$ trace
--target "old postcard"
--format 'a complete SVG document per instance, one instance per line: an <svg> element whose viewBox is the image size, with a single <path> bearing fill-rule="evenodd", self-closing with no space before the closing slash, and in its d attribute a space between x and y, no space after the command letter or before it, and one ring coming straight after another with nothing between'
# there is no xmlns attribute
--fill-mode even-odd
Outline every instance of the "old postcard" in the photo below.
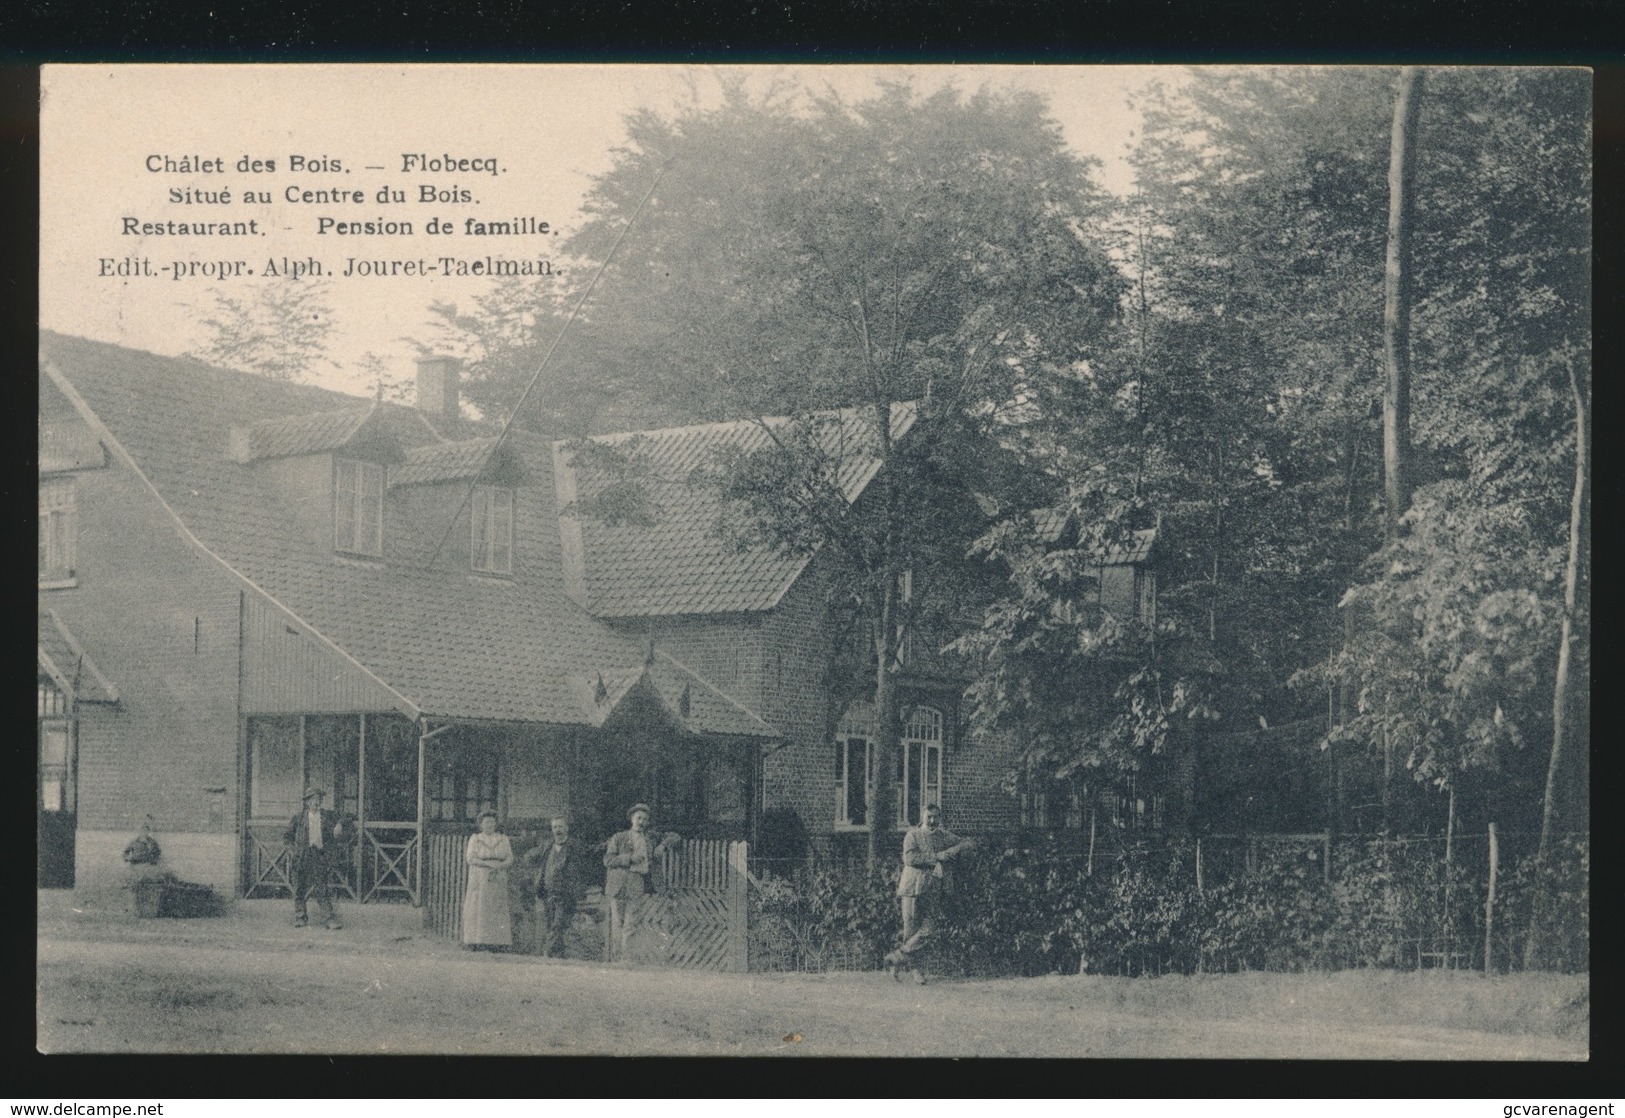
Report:
<svg viewBox="0 0 1625 1118"><path fill-rule="evenodd" d="M43 70L39 360L38 1048L58 1052L1059 1056L1586 1060L1589 1056L1590 74L1561 68L490 65L50 65Z"/></svg>

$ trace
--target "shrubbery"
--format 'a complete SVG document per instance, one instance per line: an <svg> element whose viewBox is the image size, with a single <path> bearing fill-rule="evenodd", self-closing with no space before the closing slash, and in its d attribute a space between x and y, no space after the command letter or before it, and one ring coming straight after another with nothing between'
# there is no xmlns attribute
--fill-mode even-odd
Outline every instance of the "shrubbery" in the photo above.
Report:
<svg viewBox="0 0 1625 1118"><path fill-rule="evenodd" d="M1320 846L1261 845L1247 864L1228 870L1212 860L1199 888L1193 841L1150 843L1095 860L1092 874L1084 857L1046 840L989 842L962 865L937 950L937 968L971 974L1095 973L1117 975L1440 965L1482 968L1485 888L1482 865L1471 870L1456 860L1447 875L1438 844L1351 840L1334 843L1329 878ZM897 870L870 875L861 870L801 869L788 878L769 878L752 895L752 969L872 969L898 940ZM1570 972L1589 967L1589 850L1585 840L1568 839L1540 867L1530 857L1500 869L1492 953L1497 970L1519 967L1536 887L1545 882L1549 967Z"/></svg>

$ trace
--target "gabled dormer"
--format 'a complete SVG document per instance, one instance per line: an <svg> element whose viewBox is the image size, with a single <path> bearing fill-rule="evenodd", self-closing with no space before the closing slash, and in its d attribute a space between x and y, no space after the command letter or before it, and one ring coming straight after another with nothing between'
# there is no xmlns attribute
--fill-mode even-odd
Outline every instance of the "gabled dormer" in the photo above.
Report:
<svg viewBox="0 0 1625 1118"><path fill-rule="evenodd" d="M304 530L341 555L382 558L385 538L385 496L388 470L404 461L406 455L384 421L377 404L300 416L282 417L230 429L227 456L244 467L261 472Z"/></svg>
<svg viewBox="0 0 1625 1118"><path fill-rule="evenodd" d="M1126 621L1132 620L1155 625L1157 600L1156 571L1161 520L1160 514L1152 526L1130 530L1126 537L1100 550L1089 547L1092 587L1083 604L1088 608L1105 610ZM1041 542L1052 547L1071 548L1081 545L1082 530L1075 516L1061 508L1041 508L1031 512L1034 534Z"/></svg>
<svg viewBox="0 0 1625 1118"><path fill-rule="evenodd" d="M403 519L417 527L431 548L446 540L443 554L435 557L436 564L458 564L465 556L467 570L504 577L515 573L516 512L519 504L519 487L527 483L527 475L512 447L499 447L496 435L421 446L407 451L404 462L391 471L389 482L390 500L399 506Z"/></svg>

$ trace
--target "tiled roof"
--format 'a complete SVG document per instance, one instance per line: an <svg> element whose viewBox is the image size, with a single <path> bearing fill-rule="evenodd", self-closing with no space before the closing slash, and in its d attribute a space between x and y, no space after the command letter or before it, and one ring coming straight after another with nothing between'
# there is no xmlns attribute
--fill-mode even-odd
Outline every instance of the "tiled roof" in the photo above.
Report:
<svg viewBox="0 0 1625 1118"><path fill-rule="evenodd" d="M620 617L758 611L772 608L807 564L809 558L784 556L764 547L742 551L718 529L725 509L716 486L695 482L695 475L727 450L749 453L767 446L772 436L763 425L784 431L789 419L769 418L600 436L597 441L635 449L647 466L656 513L654 525L612 524L590 517L579 518L584 588L589 609L603 617ZM878 470L877 434L866 410L846 409L824 414L818 437L841 464L839 482L849 502L856 499ZM587 499L603 489L608 477L599 469L571 468L576 496ZM893 404L893 437L903 437L913 426L918 410L912 402ZM561 445L560 459L569 460Z"/></svg>
<svg viewBox="0 0 1625 1118"><path fill-rule="evenodd" d="M364 405L358 408L350 406L316 414L265 420L235 429L232 434L234 443L238 448L237 459L244 462L265 459L327 452L341 448L350 442L374 412L372 407Z"/></svg>
<svg viewBox="0 0 1625 1118"><path fill-rule="evenodd" d="M41 332L41 368L65 380L143 472L199 542L424 713L436 717L578 724L594 722L580 701L580 677L646 672L646 648L594 618L566 596L556 562L511 578L474 576L454 556L447 565L347 560L320 545L295 525L296 514L264 470L232 461L220 452L229 428L345 410L363 402L328 390L217 369L192 362ZM688 728L704 732L776 736L759 718L718 694L692 705ZM441 444L419 414L404 405L378 404L374 422L405 450ZM529 473L549 478L550 451L546 442L514 433L504 444ZM556 528L550 485L530 488L525 497L545 504L542 517ZM438 537L442 523L420 526L423 535ZM696 677L694 691L712 689ZM539 543L534 553L557 556Z"/></svg>
<svg viewBox="0 0 1625 1118"><path fill-rule="evenodd" d="M39 447L39 465L42 472L57 470L72 470L105 465L106 460L104 448L84 423L71 416L41 416L38 425Z"/></svg>
<svg viewBox="0 0 1625 1118"><path fill-rule="evenodd" d="M1113 544L1106 549L1100 560L1105 565L1123 565L1144 562L1147 558L1156 540L1157 532L1155 528L1133 530L1131 541L1124 544ZM1070 513L1060 508L1039 508L1031 511L1035 534L1039 540L1045 543L1057 543L1063 538L1072 519ZM1075 543L1078 534L1073 533L1071 539Z"/></svg>
<svg viewBox="0 0 1625 1118"><path fill-rule="evenodd" d="M475 479L481 473L497 443L497 438L493 436L416 447L406 452L406 461L390 470L390 487Z"/></svg>
<svg viewBox="0 0 1625 1118"><path fill-rule="evenodd" d="M82 649L67 627L53 611L47 609L40 613L38 619L38 653L40 662L54 678L80 702L118 702L117 688L104 677L95 664Z"/></svg>

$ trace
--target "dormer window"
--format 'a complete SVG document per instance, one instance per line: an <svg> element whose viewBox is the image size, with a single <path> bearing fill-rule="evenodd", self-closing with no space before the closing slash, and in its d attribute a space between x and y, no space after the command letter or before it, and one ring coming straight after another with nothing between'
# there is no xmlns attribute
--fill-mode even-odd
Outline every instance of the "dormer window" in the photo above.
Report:
<svg viewBox="0 0 1625 1118"><path fill-rule="evenodd" d="M475 486L473 493L471 524L471 567L477 571L504 574L512 573L514 490L508 487Z"/></svg>
<svg viewBox="0 0 1625 1118"><path fill-rule="evenodd" d="M380 464L335 458L334 491L334 508L335 550L375 556L381 555L384 473Z"/></svg>

